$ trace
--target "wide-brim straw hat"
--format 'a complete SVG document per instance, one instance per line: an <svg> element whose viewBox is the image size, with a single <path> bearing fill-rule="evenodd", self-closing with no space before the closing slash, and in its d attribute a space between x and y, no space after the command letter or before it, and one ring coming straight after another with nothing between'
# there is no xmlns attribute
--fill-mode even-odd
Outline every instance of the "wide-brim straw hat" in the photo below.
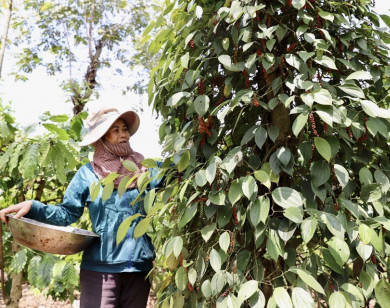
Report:
<svg viewBox="0 0 390 308"><path fill-rule="evenodd" d="M85 146L92 145L105 135L108 130L116 120L120 118L125 122L130 135L131 136L135 134L139 127L140 123L140 119L138 115L135 111L131 110L124 111L120 112L117 108L103 108L99 110L90 114L85 123L88 125L88 131L84 138L79 144L81 146Z"/></svg>

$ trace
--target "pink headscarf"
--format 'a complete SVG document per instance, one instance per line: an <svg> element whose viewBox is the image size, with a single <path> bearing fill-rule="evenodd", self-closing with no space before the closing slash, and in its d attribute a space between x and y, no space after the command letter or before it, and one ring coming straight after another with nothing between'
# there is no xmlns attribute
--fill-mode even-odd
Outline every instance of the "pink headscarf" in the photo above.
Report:
<svg viewBox="0 0 390 308"><path fill-rule="evenodd" d="M93 159L91 162L93 169L100 179L107 177L110 173L115 172L120 175L114 180L114 187L117 188L123 177L127 175L131 178L135 175L139 176L140 175L148 170L140 163L144 160L144 156L140 153L136 152L130 147L130 143L113 143L105 142L101 139L94 144L95 150ZM138 170L133 172L128 171L123 165L121 160L129 160L137 164ZM136 180L129 185L128 189L136 188L137 184Z"/></svg>

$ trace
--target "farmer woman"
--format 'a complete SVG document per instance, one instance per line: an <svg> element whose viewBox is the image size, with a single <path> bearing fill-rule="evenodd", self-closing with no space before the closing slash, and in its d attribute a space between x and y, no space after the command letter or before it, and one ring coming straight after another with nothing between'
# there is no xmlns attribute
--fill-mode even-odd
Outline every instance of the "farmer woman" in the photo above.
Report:
<svg viewBox="0 0 390 308"><path fill-rule="evenodd" d="M133 111L120 112L113 108L104 108L92 114L87 120L89 129L87 134L79 145L84 146L92 145L95 151L92 162L82 166L75 175L66 190L63 202L57 206L47 205L35 200L25 201L7 208L0 211L0 218L3 222L7 222L6 214L15 213L15 219L23 216L45 223L66 226L71 224L81 217L85 206L88 207L93 230L101 237L84 251L81 264L80 281L81 295L80 304L82 308L110 307L146 307L150 286L146 276L152 268L152 262L155 256L153 247L149 237L145 235L137 239L133 239L134 222L122 243L116 244L116 234L119 226L125 218L138 213L143 213L142 201L133 206L129 205L138 196L137 183L133 180L124 195L120 196L115 188L109 199L103 202L101 195L92 202L89 187L112 172L117 172L119 176L114 183L116 189L121 179L126 175L139 175L147 170L140 164L144 158L142 154L136 152L130 147L129 138L137 131L140 122L139 116ZM139 170L130 173L123 167L122 160L129 160L135 163ZM153 188L160 184L155 179L148 185Z"/></svg>

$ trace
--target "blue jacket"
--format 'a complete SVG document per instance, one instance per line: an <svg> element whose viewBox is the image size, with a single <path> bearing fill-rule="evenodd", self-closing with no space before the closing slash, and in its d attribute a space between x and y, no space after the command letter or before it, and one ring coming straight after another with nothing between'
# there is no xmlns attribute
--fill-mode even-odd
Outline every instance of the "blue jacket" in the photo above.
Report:
<svg viewBox="0 0 390 308"><path fill-rule="evenodd" d="M137 213L145 214L142 206L144 202L138 202L133 206L129 205L139 194L138 188L128 190L120 197L116 188L109 199L104 202L102 200L102 188L98 197L92 202L90 196L90 185L97 182L98 178L90 164L86 164L80 168L68 186L62 203L56 206L44 204L34 199L30 212L25 216L38 221L55 225L66 226L71 224L80 218L83 213L84 206L88 207L93 229L100 236L100 240L95 241L85 249L82 259L81 268L94 271L114 273L148 271L153 268L152 262L155 256L154 248L150 239L146 234L134 240L133 233L135 226L139 219L133 222L124 240L117 246L116 237L118 228L124 219ZM158 181L154 178L149 185L151 189L157 187L162 180ZM155 175L159 169L152 169L151 175Z"/></svg>

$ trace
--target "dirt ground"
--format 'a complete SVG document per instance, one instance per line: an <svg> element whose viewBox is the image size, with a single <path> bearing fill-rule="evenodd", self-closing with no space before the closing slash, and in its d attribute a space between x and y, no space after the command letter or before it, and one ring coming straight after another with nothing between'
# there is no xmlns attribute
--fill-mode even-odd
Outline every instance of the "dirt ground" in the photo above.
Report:
<svg viewBox="0 0 390 308"><path fill-rule="evenodd" d="M46 299L42 294L36 295L29 290L29 285L25 284L22 289L22 297L19 303L19 308L79 308L79 300L77 295L75 300L72 305L69 300L64 302L59 301L55 301L50 297ZM147 308L152 308L155 304L155 299L151 294L149 297ZM0 308L6 307L0 298Z"/></svg>

